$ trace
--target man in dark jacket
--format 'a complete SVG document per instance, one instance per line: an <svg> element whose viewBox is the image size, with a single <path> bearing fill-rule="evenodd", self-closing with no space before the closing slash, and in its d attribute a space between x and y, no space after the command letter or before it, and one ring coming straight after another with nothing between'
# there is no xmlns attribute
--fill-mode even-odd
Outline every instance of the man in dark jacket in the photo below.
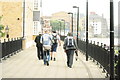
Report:
<svg viewBox="0 0 120 80"><path fill-rule="evenodd" d="M67 58L67 66L70 68L72 68L73 61L74 51L76 50L77 52L77 46L76 41L73 37L72 33L68 33L67 37L64 39L64 43L63 47L65 52L66 52Z"/></svg>
<svg viewBox="0 0 120 80"><path fill-rule="evenodd" d="M42 59L43 59L43 46L41 42L40 44L41 35L43 35L39 33L38 37L37 35L35 39L37 50L37 55L39 60Z"/></svg>

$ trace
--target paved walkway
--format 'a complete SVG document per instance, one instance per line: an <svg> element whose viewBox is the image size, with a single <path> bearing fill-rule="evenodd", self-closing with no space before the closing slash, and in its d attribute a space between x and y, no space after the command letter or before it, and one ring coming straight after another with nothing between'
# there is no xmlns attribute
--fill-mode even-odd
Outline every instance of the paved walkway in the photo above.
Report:
<svg viewBox="0 0 120 80"><path fill-rule="evenodd" d="M50 65L48 66L43 65L43 61L42 60L38 60L37 58L36 47L34 46L30 48L22 51L21 52L16 54L17 55L12 56L6 60L3 60L2 67L2 77L5 78L103 78L105 77L105 73L102 73L102 69L99 68L96 64L91 61L85 61L85 56L81 53L79 51L79 60L77 61L76 62L74 58L74 61L73 68L68 68L66 64L66 55L63 50L62 46L61 46L58 48L57 59L56 61L50 61Z"/></svg>

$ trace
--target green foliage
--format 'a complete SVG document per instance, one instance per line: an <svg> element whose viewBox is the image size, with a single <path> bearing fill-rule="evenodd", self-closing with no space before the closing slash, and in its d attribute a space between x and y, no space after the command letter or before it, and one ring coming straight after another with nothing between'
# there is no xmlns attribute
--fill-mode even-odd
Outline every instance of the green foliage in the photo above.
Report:
<svg viewBox="0 0 120 80"><path fill-rule="evenodd" d="M0 31L4 29L4 25L0 25Z"/></svg>
<svg viewBox="0 0 120 80"><path fill-rule="evenodd" d="M53 20L54 21L50 21L50 26L52 26L52 30L61 30L59 29L64 30L64 22L63 21Z"/></svg>
<svg viewBox="0 0 120 80"><path fill-rule="evenodd" d="M4 30L4 25L1 25L0 23L0 37L4 37L5 35L6 34L1 31ZM0 15L0 20L1 22L1 18L2 18Z"/></svg>
<svg viewBox="0 0 120 80"><path fill-rule="evenodd" d="M0 18L0 22L2 18L2 17L1 15Z"/></svg>

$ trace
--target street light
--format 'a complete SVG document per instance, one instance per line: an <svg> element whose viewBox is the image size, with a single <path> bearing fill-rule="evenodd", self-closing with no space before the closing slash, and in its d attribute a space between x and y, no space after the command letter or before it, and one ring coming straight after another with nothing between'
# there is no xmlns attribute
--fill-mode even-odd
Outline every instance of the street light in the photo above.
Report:
<svg viewBox="0 0 120 80"><path fill-rule="evenodd" d="M6 38L9 38L9 27L7 25L5 29L6 34Z"/></svg>
<svg viewBox="0 0 120 80"><path fill-rule="evenodd" d="M77 8L77 45L78 43L78 34L79 22L79 7L75 6L73 6L73 8Z"/></svg>
<svg viewBox="0 0 120 80"><path fill-rule="evenodd" d="M86 2L86 61L88 61L88 0Z"/></svg>
<svg viewBox="0 0 120 80"><path fill-rule="evenodd" d="M72 31L72 35L73 33L73 13L71 12L67 13L72 15L71 19Z"/></svg>

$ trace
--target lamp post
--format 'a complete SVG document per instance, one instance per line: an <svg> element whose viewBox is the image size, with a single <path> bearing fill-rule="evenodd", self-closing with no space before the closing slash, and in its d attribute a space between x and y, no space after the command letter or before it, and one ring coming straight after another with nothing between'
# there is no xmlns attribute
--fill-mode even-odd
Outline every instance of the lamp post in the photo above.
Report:
<svg viewBox="0 0 120 80"><path fill-rule="evenodd" d="M114 80L114 7L113 0L110 0L110 80Z"/></svg>
<svg viewBox="0 0 120 80"><path fill-rule="evenodd" d="M6 38L9 38L9 27L7 25L5 29L6 34Z"/></svg>
<svg viewBox="0 0 120 80"><path fill-rule="evenodd" d="M26 3L25 5L25 0L23 2L23 38L25 38L25 11L26 13L25 9Z"/></svg>
<svg viewBox="0 0 120 80"><path fill-rule="evenodd" d="M77 8L77 45L78 43L78 34L79 22L79 7L75 6L73 6L73 8Z"/></svg>
<svg viewBox="0 0 120 80"><path fill-rule="evenodd" d="M73 35L73 13L71 12L67 13L72 15L71 17L71 21L72 29L72 33Z"/></svg>
<svg viewBox="0 0 120 80"><path fill-rule="evenodd" d="M88 0L86 2L86 61L88 61Z"/></svg>

